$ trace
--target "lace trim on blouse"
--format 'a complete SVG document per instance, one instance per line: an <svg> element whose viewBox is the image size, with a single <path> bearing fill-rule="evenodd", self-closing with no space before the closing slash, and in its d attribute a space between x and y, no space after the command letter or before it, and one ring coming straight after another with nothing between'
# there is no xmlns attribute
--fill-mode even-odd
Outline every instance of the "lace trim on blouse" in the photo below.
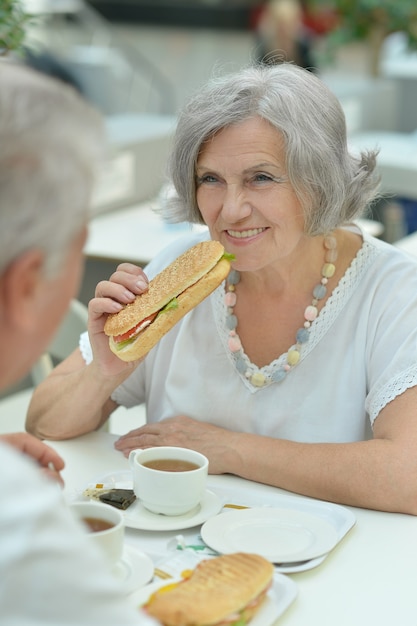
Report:
<svg viewBox="0 0 417 626"><path fill-rule="evenodd" d="M344 309L352 294L373 261L380 252L365 240L361 248L326 302L315 321L311 325L309 340L303 347L301 351L300 362L306 358L327 333L339 315ZM285 363L287 359L287 353L281 355L271 363L261 368L252 363L246 353L242 354L245 364L245 371L241 372L237 366L237 355L228 349L228 331L226 324L227 309L224 300L224 287L223 285L214 292L212 301L214 316L218 332L227 355L246 388L253 393L260 391L275 382L271 378ZM248 370L252 376L255 372L261 372L269 381L262 387L255 387L245 375Z"/></svg>
<svg viewBox="0 0 417 626"><path fill-rule="evenodd" d="M411 366L404 372L395 378L391 380L369 395L365 407L368 413L372 425L382 409L391 401L408 389L417 385L417 364Z"/></svg>

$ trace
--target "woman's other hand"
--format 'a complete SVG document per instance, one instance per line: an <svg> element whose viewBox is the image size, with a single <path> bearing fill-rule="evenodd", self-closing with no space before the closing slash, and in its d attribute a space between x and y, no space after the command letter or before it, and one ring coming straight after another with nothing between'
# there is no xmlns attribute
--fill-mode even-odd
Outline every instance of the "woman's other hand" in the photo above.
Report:
<svg viewBox="0 0 417 626"><path fill-rule="evenodd" d="M226 472L229 466L230 456L234 454L233 442L240 434L181 415L158 422L145 425L122 436L116 441L115 447L127 457L131 450L156 446L170 446L190 448L203 454L209 459L209 474L220 474Z"/></svg>

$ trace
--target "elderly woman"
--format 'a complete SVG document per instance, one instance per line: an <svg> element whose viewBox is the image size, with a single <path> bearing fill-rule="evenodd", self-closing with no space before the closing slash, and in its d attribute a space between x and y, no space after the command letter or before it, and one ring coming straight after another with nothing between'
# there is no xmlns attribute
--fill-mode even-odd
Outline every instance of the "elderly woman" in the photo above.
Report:
<svg viewBox="0 0 417 626"><path fill-rule="evenodd" d="M90 306L89 341L85 335L76 351L36 390L27 425L38 436L54 439L74 437L100 427L117 406L146 402L148 423L120 438L115 446L125 454L135 448L164 445L187 446L208 455L211 473L230 473L317 498L364 507L417 514L417 316L417 264L398 250L367 235L352 222L378 193L374 151L357 156L348 153L344 115L337 99L316 76L291 64L252 67L212 81L189 101L180 115L170 165L177 196L169 218L206 223L209 232L180 240L156 258L144 271L122 263L108 281L100 282ZM235 258L228 280L173 328L141 363L125 364L111 353L103 329L106 318L147 288L145 283L185 249L205 237L217 238Z"/></svg>

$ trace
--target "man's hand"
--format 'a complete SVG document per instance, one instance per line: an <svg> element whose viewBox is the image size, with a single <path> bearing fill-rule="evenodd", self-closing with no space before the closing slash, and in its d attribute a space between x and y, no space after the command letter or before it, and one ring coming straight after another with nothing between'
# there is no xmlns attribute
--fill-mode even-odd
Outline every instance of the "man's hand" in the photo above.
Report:
<svg viewBox="0 0 417 626"><path fill-rule="evenodd" d="M27 433L20 432L18 433L13 433L0 435L0 441L10 445L33 459L40 467L45 474L56 481L63 486L64 482L60 474L65 465L63 460L56 451L35 437Z"/></svg>

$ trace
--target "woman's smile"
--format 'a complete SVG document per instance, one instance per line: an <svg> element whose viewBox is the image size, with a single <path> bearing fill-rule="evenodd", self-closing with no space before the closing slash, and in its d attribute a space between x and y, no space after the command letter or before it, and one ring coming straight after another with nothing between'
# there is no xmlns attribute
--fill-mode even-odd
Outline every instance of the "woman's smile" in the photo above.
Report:
<svg viewBox="0 0 417 626"><path fill-rule="evenodd" d="M228 229L225 231L230 238L237 239L251 239L264 232L267 230L264 226L263 228L253 228L245 230L240 230Z"/></svg>

